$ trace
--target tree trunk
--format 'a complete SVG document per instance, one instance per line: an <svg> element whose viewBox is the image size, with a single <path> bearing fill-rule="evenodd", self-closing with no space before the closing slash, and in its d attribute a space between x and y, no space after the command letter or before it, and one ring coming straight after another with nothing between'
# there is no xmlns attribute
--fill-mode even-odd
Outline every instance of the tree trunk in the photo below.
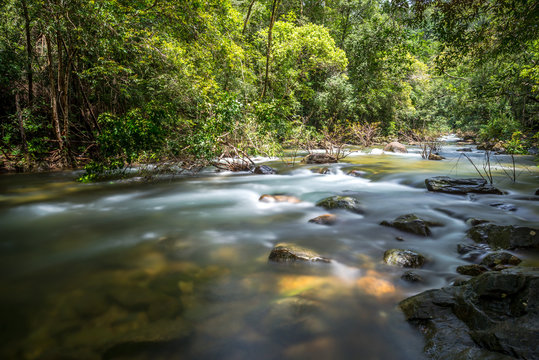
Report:
<svg viewBox="0 0 539 360"><path fill-rule="evenodd" d="M273 0L272 12L270 20L268 35L268 46L267 48L266 59L265 76L264 85L262 93L261 98L264 98L266 94L268 85L269 69L271 52L272 42L272 32L275 20L277 9L280 3L280 0Z"/></svg>
<svg viewBox="0 0 539 360"><path fill-rule="evenodd" d="M45 37L47 48L48 71L49 75L49 86L50 98L52 114L53 126L58 143L59 148L62 153L64 149L64 144L61 133L59 116L58 111L57 91L56 84L56 80L54 74L53 66L54 64L52 50L52 43L49 35L47 34Z"/></svg>
<svg viewBox="0 0 539 360"><path fill-rule="evenodd" d="M33 46L32 48L30 25L30 21L28 11L27 2L26 0L22 0L22 4L23 14L25 22L26 43L27 57L27 62L26 67L28 86L28 106L31 107L33 102L33 81L32 62Z"/></svg>
<svg viewBox="0 0 539 360"><path fill-rule="evenodd" d="M242 30L242 34L245 34L246 28L250 18L252 10L252 8L256 0L252 0L248 8L248 11L244 21L243 29Z"/></svg>
<svg viewBox="0 0 539 360"><path fill-rule="evenodd" d="M27 144L26 134L25 133L23 116L22 111L20 104L20 96L18 92L15 95L15 101L16 109L19 125L19 129L20 131L22 148L27 168L28 167L30 166L30 162Z"/></svg>

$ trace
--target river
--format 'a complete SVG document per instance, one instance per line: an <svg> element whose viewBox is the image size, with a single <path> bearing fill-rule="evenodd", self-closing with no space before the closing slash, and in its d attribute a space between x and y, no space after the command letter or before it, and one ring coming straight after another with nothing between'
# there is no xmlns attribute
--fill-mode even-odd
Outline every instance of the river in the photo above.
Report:
<svg viewBox="0 0 539 360"><path fill-rule="evenodd" d="M0 325L0 358L5 359L402 359L422 359L423 337L405 321L397 306L400 300L425 290L445 286L461 276L455 270L457 266L469 263L456 252L457 243L465 242L466 217L483 218L499 224L539 226L539 204L534 194L539 185L539 171L531 156L516 156L516 184L505 172L513 172L510 156L492 157L494 184L507 195L453 195L427 192L423 181L430 176L478 177L476 171L457 149L467 147L446 141L442 149L443 161L423 161L416 146L407 154L388 154L378 150L354 151L338 164L324 165L287 164L277 159L263 161L278 170L278 175L216 172L208 168L195 176L177 176L152 183L120 182L85 184L74 182L80 172L0 175ZM363 215L336 209L339 222L333 226L316 225L307 221L328 211L314 205L319 200L338 193L358 196L365 210ZM404 269L383 264L383 252L391 247L417 250L428 258L424 268L413 270L425 281L412 284L401 279ZM307 247L330 259L331 263L280 264L267 262L272 247L282 241ZM444 224L426 238L404 233L378 223L409 213ZM285 194L297 196L301 203L264 203L257 200L264 194ZM538 265L539 255L529 252L513 252L528 265ZM475 148L467 155L482 169L483 153ZM347 175L352 170L362 170L362 177ZM321 175L317 170L326 167L329 173Z"/></svg>

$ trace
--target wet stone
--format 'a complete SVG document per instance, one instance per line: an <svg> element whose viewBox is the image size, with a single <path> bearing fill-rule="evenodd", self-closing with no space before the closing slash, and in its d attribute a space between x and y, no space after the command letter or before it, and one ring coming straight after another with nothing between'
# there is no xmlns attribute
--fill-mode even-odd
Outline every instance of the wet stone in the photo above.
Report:
<svg viewBox="0 0 539 360"><path fill-rule="evenodd" d="M465 223L471 226L475 226L481 224L487 223L489 222L488 220L473 218L468 218Z"/></svg>
<svg viewBox="0 0 539 360"><path fill-rule="evenodd" d="M309 223L313 223L321 225L333 225L335 224L337 220L337 216L332 214L324 214L309 220Z"/></svg>
<svg viewBox="0 0 539 360"><path fill-rule="evenodd" d="M348 172L347 175L357 177L361 177L368 173L367 172L359 170L352 170Z"/></svg>
<svg viewBox="0 0 539 360"><path fill-rule="evenodd" d="M418 253L411 250L397 249L388 249L384 254L384 262L390 265L394 265L407 268L418 268L422 267L425 262L425 257Z"/></svg>
<svg viewBox="0 0 539 360"><path fill-rule="evenodd" d="M517 211L517 207L516 206L512 204L496 203L492 203L488 206L499 208L498 209L511 212Z"/></svg>
<svg viewBox="0 0 539 360"><path fill-rule="evenodd" d="M319 174L328 175L326 174L331 174L331 169L327 167L323 167L323 168L316 169L315 172Z"/></svg>
<svg viewBox="0 0 539 360"><path fill-rule="evenodd" d="M485 243L495 249L510 249L508 250L519 248L539 248L539 237L537 234L539 230L523 226L503 225L497 225L488 223L475 226L468 230L467 234L469 238L478 243Z"/></svg>
<svg viewBox="0 0 539 360"><path fill-rule="evenodd" d="M489 253L481 262L481 264L489 267L493 268L499 265L516 265L521 264L522 260L515 256L507 252L497 251L498 252Z"/></svg>
<svg viewBox="0 0 539 360"><path fill-rule="evenodd" d="M408 282L414 283L418 282L422 282L424 281L423 277L416 273L412 271L407 271L402 274L401 279Z"/></svg>
<svg viewBox="0 0 539 360"><path fill-rule="evenodd" d="M487 183L486 180L479 178L456 179L445 176L436 176L438 177L429 178L424 181L428 190L434 192L440 192L454 194L483 193L484 194L503 194L500 190Z"/></svg>
<svg viewBox="0 0 539 360"><path fill-rule="evenodd" d="M278 243L272 250L269 256L269 260L275 262L281 263L298 262L296 261L305 262L320 262L329 263L330 260L321 256L317 253L309 249L298 246L294 244L284 243Z"/></svg>
<svg viewBox="0 0 539 360"><path fill-rule="evenodd" d="M284 195L273 195L265 194L261 196L260 195L259 201L262 202L270 203L281 202L296 203L300 203L301 201L300 199L294 196Z"/></svg>
<svg viewBox="0 0 539 360"><path fill-rule="evenodd" d="M462 255L461 257L466 260L473 261L487 253L490 249L489 245L483 244L457 244L457 252Z"/></svg>
<svg viewBox="0 0 539 360"><path fill-rule="evenodd" d="M389 152L402 153L406 153L408 152L405 145L402 144L398 142L391 142L385 146L383 150Z"/></svg>
<svg viewBox="0 0 539 360"><path fill-rule="evenodd" d="M471 265L466 265L458 266L456 270L459 274L471 276L477 276L489 270L489 269L481 265L475 264L469 264Z"/></svg>
<svg viewBox="0 0 539 360"><path fill-rule="evenodd" d="M393 227L402 231L422 236L427 236L431 235L430 226L442 226L442 224L425 220L420 218L414 214L408 214L397 217L394 221L389 222L387 221L383 221L379 224L385 226Z"/></svg>
<svg viewBox="0 0 539 360"><path fill-rule="evenodd" d="M439 161L445 159L445 157L441 156L440 155L431 153L430 155L429 153L428 160L432 160Z"/></svg>
<svg viewBox="0 0 539 360"><path fill-rule="evenodd" d="M320 200L315 206L323 207L327 210L339 209L343 209L360 214L363 213L363 208L362 208L359 200L353 197L347 196L333 196Z"/></svg>
<svg viewBox="0 0 539 360"><path fill-rule="evenodd" d="M472 148L467 147L465 148L461 148L456 150L456 151L461 152L471 152L473 151Z"/></svg>
<svg viewBox="0 0 539 360"><path fill-rule="evenodd" d="M514 268L497 272L490 271L475 277L459 286L451 286L436 290L429 290L404 300L399 305L407 320L418 327L425 338L425 353L437 359L455 360L472 359L536 359L539 352L539 343L537 337L539 328L539 269Z"/></svg>
<svg viewBox="0 0 539 360"><path fill-rule="evenodd" d="M332 163L336 163L339 161L338 160L335 156L327 154L321 153L314 153L306 156L302 161L303 162L307 164L321 164Z"/></svg>
<svg viewBox="0 0 539 360"><path fill-rule="evenodd" d="M260 174L265 175L272 174L276 174L277 172L276 170L266 165L259 165L261 166L256 166L253 171L254 174Z"/></svg>

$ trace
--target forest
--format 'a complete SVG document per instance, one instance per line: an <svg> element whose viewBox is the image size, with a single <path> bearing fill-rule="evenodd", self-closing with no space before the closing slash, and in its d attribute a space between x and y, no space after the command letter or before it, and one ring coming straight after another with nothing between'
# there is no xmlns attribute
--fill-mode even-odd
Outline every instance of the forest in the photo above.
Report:
<svg viewBox="0 0 539 360"><path fill-rule="evenodd" d="M502 142L506 152L520 154L536 148L539 138L539 4L532 0L412 0L79 0L1 0L0 5L0 167L24 171L86 167L88 181L104 172L136 163L174 163L185 169L197 169L225 156L279 155L286 148L305 148L326 140L368 145L375 139L422 139L432 134L455 131L489 144Z"/></svg>

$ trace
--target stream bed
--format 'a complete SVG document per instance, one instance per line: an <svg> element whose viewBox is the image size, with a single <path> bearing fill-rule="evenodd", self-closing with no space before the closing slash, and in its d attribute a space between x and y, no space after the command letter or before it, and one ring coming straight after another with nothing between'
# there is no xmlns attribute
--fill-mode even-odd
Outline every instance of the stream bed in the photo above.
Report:
<svg viewBox="0 0 539 360"><path fill-rule="evenodd" d="M457 151L465 146L448 141L441 150L442 161L422 160L419 148L410 147L407 154L383 153L380 149L354 151L337 164L309 165L272 159L262 162L278 170L276 175L216 172L210 168L194 176L168 178L152 183L120 182L81 184L74 181L80 172L0 175L0 359L389 359L422 359L424 342L419 332L406 322L397 305L402 299L425 290L443 287L462 277L455 268L470 263L457 253L457 243L468 243L466 218L482 218L501 225L539 226L539 196L534 195L539 185L539 170L531 156L515 156L517 182L511 182L512 158L502 154L491 159L494 183L506 195L456 195L427 192L424 180L431 176L479 177L472 164ZM405 269L383 263L383 253L390 248L403 248L421 252L427 259L423 268L414 270L424 281L411 283L401 279ZM352 195L360 199L364 214L333 210L338 220L332 227L309 223L309 219L329 212L314 204L331 195ZM332 262L281 264L267 261L272 248L283 241L314 250ZM444 225L432 228L431 236L421 237L379 224L410 213ZM300 203L266 203L258 201L262 194L286 194L300 198ZM528 251L514 251L526 267L539 265L539 254ZM467 155L482 170L484 153L473 148ZM354 169L362 176L348 175Z"/></svg>

